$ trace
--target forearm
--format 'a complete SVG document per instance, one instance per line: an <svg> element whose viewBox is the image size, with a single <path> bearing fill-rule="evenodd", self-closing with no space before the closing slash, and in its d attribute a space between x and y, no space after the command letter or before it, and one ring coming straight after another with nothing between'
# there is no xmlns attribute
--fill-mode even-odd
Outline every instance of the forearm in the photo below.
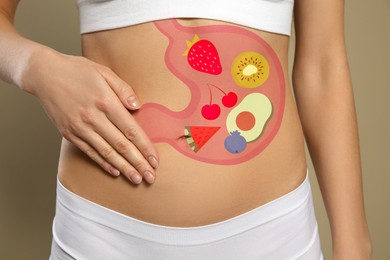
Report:
<svg viewBox="0 0 390 260"><path fill-rule="evenodd" d="M369 248L369 238L364 209L363 200L361 168L357 124L352 87L347 61L345 54L341 51L338 58L336 53L332 53L335 56L322 58L313 64L299 65L294 69L293 83L298 107L307 143L316 172L331 226L334 250L341 248L352 248L358 244L363 246L366 242Z"/></svg>
<svg viewBox="0 0 390 260"><path fill-rule="evenodd" d="M21 88L24 88L23 81L22 79L25 72L28 70L31 60L34 55L38 55L44 50L49 48L40 44L24 38L18 34L13 25L12 20L14 18L2 11L0 15L0 78ZM31 92L28 88L24 90Z"/></svg>

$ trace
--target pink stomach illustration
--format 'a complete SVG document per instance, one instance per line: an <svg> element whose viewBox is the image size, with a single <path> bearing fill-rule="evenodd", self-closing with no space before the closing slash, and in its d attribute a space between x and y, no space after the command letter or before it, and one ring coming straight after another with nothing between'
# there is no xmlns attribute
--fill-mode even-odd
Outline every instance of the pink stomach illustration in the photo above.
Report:
<svg viewBox="0 0 390 260"><path fill-rule="evenodd" d="M267 147L278 132L283 116L285 100L285 82L281 65L274 51L264 40L254 33L243 28L231 25L220 25L189 27L181 25L174 19L169 19L154 22L155 27L170 41L164 56L165 63L170 72L187 86L192 96L188 105L181 111L173 111L161 104L155 103L146 103L133 115L152 141L167 143L182 154L195 160L213 164L228 165L241 163L251 159L259 154Z"/></svg>

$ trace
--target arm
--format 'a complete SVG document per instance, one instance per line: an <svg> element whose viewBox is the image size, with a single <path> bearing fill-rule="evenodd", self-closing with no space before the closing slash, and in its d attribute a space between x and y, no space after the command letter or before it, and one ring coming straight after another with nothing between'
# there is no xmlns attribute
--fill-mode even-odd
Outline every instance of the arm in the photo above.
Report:
<svg viewBox="0 0 390 260"><path fill-rule="evenodd" d="M146 135L131 115L128 110L134 110L139 108L139 102L135 103L136 95L129 86L108 68L81 57L72 56L59 53L52 49L22 37L17 33L13 25L14 16L19 0L3 0L0 4L0 77L37 97L50 117L64 137L74 144L114 177L121 173L132 180L133 173L144 175L145 170L155 175L155 171L152 166L157 167L157 154L152 144ZM156 160L150 162L151 155Z"/></svg>
<svg viewBox="0 0 390 260"><path fill-rule="evenodd" d="M333 243L333 259L371 259L371 244L364 210L363 199L361 170L357 126L352 87L345 47L343 25L343 0L296 0L295 13L296 45L296 53L293 71L293 85L298 108L305 136L318 179L330 223Z"/></svg>

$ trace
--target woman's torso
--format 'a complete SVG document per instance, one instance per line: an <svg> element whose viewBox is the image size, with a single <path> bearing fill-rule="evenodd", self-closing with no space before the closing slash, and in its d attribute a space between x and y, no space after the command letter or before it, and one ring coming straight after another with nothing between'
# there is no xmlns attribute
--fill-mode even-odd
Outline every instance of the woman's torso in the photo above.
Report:
<svg viewBox="0 0 390 260"><path fill-rule="evenodd" d="M59 168L59 178L65 187L82 197L129 216L156 224L182 227L204 225L224 220L248 211L285 194L295 188L305 179L306 165L302 130L288 80L288 36L261 31L219 21L200 19L171 19L159 24L151 22L118 29L82 35L83 56L109 67L130 85L144 105L135 116L146 125L166 116L165 125L150 125L147 134L153 136L160 160L156 181L151 185L143 182L139 185L133 185L123 176L115 178L107 174L68 141L63 140ZM263 130L242 148L242 138L234 144L233 134L229 133L227 118L230 112L244 103L244 96L256 97L252 103L256 106L257 96L269 101L271 108L264 104L263 110L269 113L258 120L263 122ZM259 86L243 87L225 80L238 72L232 68L234 61L223 57L235 57L239 54L256 51L258 47L268 59L270 71L268 81L284 80L274 87L266 82ZM192 67L186 56L174 55L187 50L186 41L177 42L196 34L203 40L211 39L219 56L222 69L221 74L206 73ZM206 119L200 108L210 102L220 105L221 113L218 119ZM206 133L201 146L194 151L193 144L201 141L188 138L186 128L195 131L215 129L215 134ZM224 92L236 90L239 99L233 107L226 107L220 102ZM253 127L252 117L248 119L248 113L241 112L241 128ZM229 41L238 32L241 43ZM278 66L279 61L281 66L278 77L274 73ZM258 64L252 63L245 73L255 68ZM253 41L248 45L254 48L245 50L246 41ZM218 139L225 138L230 140L218 143ZM235 48L245 48L234 53ZM221 27L208 27L213 25L224 25ZM159 109L161 105L170 110ZM239 112L234 120L236 126ZM244 55L240 59L251 58Z"/></svg>

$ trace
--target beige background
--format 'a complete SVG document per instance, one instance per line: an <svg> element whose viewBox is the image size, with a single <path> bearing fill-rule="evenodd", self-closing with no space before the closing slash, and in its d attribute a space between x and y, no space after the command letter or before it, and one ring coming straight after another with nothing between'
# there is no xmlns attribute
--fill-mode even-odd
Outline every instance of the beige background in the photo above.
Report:
<svg viewBox="0 0 390 260"><path fill-rule="evenodd" d="M23 93L15 87L0 82L0 259L48 259L51 240L51 225L55 207L55 192L57 160L59 152L60 136L36 100L27 94ZM390 260L390 191L390 123L389 119L390 105L390 86L388 78L390 72L390 0L351 0L346 2L346 38L351 71L353 79L359 126L364 175L365 198L367 214L375 251L374 260ZM23 0L17 14L16 25L20 32L27 37L69 54L80 55L77 11L72 0L37 0L31 1ZM319 222L323 249L327 259L331 259L331 245L329 227L314 175L311 176L316 204L317 217ZM291 59L293 56L294 44L292 40L291 49Z"/></svg>

